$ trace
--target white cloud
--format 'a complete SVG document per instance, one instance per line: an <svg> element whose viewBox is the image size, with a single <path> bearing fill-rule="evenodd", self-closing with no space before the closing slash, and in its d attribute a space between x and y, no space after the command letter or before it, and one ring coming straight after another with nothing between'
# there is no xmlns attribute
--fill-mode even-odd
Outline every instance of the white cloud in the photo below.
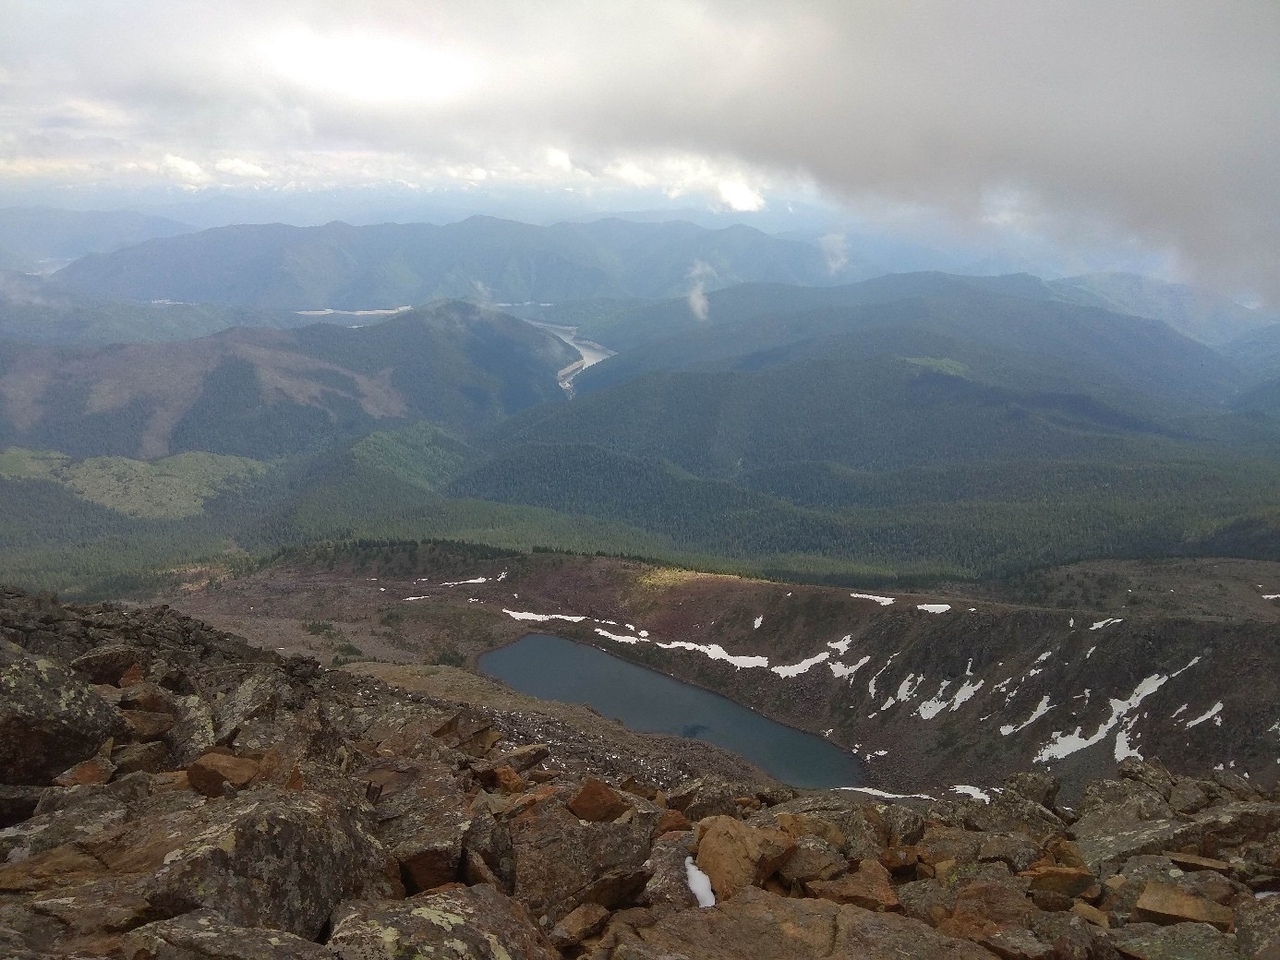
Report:
<svg viewBox="0 0 1280 960"><path fill-rule="evenodd" d="M251 163L240 158L225 158L216 162L215 171L234 177L248 179L268 179L272 176L267 170L257 164Z"/></svg>
<svg viewBox="0 0 1280 960"><path fill-rule="evenodd" d="M1208 276L1279 290L1271 260L1280 244L1280 179L1274 176L1274 144L1280 141L1280 4L1170 0L1021 4L998 0L786 4L749 0L570 0L414 3L409 0L188 0L133 0L128 4L10 0L0 41L4 94L0 107L0 177L70 178L156 175L192 186L212 185L219 160L249 156L283 185L364 183L388 170L409 183L455 175L463 182L623 184L706 198L738 211L759 210L778 184L813 182L850 202L943 208L961 219L1071 239L1101 229L1175 251Z"/></svg>
<svg viewBox="0 0 1280 960"><path fill-rule="evenodd" d="M762 210L765 205L764 197L741 181L721 181L718 185L718 190L721 200L733 210L739 212L752 212Z"/></svg>
<svg viewBox="0 0 1280 960"><path fill-rule="evenodd" d="M166 154L162 159L161 168L165 173L190 184L202 184L209 181L210 177L199 164L191 160L172 154Z"/></svg>

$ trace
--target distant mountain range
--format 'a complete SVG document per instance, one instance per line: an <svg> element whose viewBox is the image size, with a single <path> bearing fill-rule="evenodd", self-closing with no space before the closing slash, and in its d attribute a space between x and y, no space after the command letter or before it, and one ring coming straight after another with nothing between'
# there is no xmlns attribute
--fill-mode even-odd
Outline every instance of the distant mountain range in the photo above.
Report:
<svg viewBox="0 0 1280 960"><path fill-rule="evenodd" d="M616 220L538 227L479 217L449 226L238 226L162 238L83 258L49 278L0 274L0 540L23 546L0 558L56 585L67 570L105 572L235 550L263 551L314 538L442 536L520 548L553 547L647 556L747 572L815 579L985 576L1089 557L1164 555L1222 549L1263 556L1277 543L1274 490L1280 487L1280 327L1271 316L1197 290L1119 274L1046 281L1029 275L884 274L850 283L867 265L830 266L819 247L750 230ZM565 328L616 353L575 375L572 400L558 379L579 357ZM303 315L300 311L389 309L419 303L393 316Z"/></svg>
<svg viewBox="0 0 1280 960"><path fill-rule="evenodd" d="M124 250L86 257L60 271L52 283L62 292L105 299L227 303L274 309L366 309L419 304L439 298L469 298L503 303L556 302L596 297L669 297L724 287L747 280L802 284L842 284L881 272L852 261L833 270L817 246L774 238L744 225L711 231L685 223L644 224L618 220L541 227L484 217L448 225L396 224L356 227L341 223L305 228L277 224L226 227L146 242Z"/></svg>

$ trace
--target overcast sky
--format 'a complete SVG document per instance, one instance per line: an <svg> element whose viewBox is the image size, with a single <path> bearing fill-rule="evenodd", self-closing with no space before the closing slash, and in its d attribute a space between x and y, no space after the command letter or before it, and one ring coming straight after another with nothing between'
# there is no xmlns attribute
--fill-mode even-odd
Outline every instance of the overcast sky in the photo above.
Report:
<svg viewBox="0 0 1280 960"><path fill-rule="evenodd" d="M540 0L533 2L378 0L6 0L0 40L0 178L8 188L58 183L127 186L167 182L198 190L231 186L300 189L396 183L427 187L479 182L600 191L630 184L748 211L809 186L864 213L937 207L965 220L1089 240L1130 238L1175 251L1202 280L1280 297L1280 4L1270 0L1043 0L883 0L721 0Z"/></svg>

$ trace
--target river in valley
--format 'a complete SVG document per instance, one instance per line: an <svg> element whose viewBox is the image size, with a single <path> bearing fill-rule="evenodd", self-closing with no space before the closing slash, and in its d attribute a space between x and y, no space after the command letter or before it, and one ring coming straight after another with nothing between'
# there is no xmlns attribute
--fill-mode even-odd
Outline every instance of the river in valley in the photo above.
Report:
<svg viewBox="0 0 1280 960"><path fill-rule="evenodd" d="M587 704L606 716L617 719L632 730L700 739L731 750L778 779L795 787L824 788L859 785L864 781L858 758L823 738L779 724L724 697L616 657L591 646L548 635L533 634L510 646L480 656L479 669L524 694L561 702Z"/></svg>

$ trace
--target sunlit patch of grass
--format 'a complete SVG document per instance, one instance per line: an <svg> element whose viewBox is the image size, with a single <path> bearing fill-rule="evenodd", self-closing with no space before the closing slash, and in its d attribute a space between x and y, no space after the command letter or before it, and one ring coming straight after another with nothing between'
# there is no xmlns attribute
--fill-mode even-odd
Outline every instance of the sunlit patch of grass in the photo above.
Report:
<svg viewBox="0 0 1280 960"><path fill-rule="evenodd" d="M119 457L92 458L62 467L53 475L85 499L131 516L155 519L175 519L197 515L203 510L205 501L233 482L260 474L267 468L263 464L246 458L191 452L153 461L140 461Z"/></svg>
<svg viewBox="0 0 1280 960"><path fill-rule="evenodd" d="M0 476L25 479L51 477L58 469L69 463L69 457L60 453L49 451L35 451L18 448L10 448L0 452Z"/></svg>
<svg viewBox="0 0 1280 960"><path fill-rule="evenodd" d="M707 575L694 571L670 568L653 568L641 574L636 581L637 585L645 590L660 591L675 588Z"/></svg>

